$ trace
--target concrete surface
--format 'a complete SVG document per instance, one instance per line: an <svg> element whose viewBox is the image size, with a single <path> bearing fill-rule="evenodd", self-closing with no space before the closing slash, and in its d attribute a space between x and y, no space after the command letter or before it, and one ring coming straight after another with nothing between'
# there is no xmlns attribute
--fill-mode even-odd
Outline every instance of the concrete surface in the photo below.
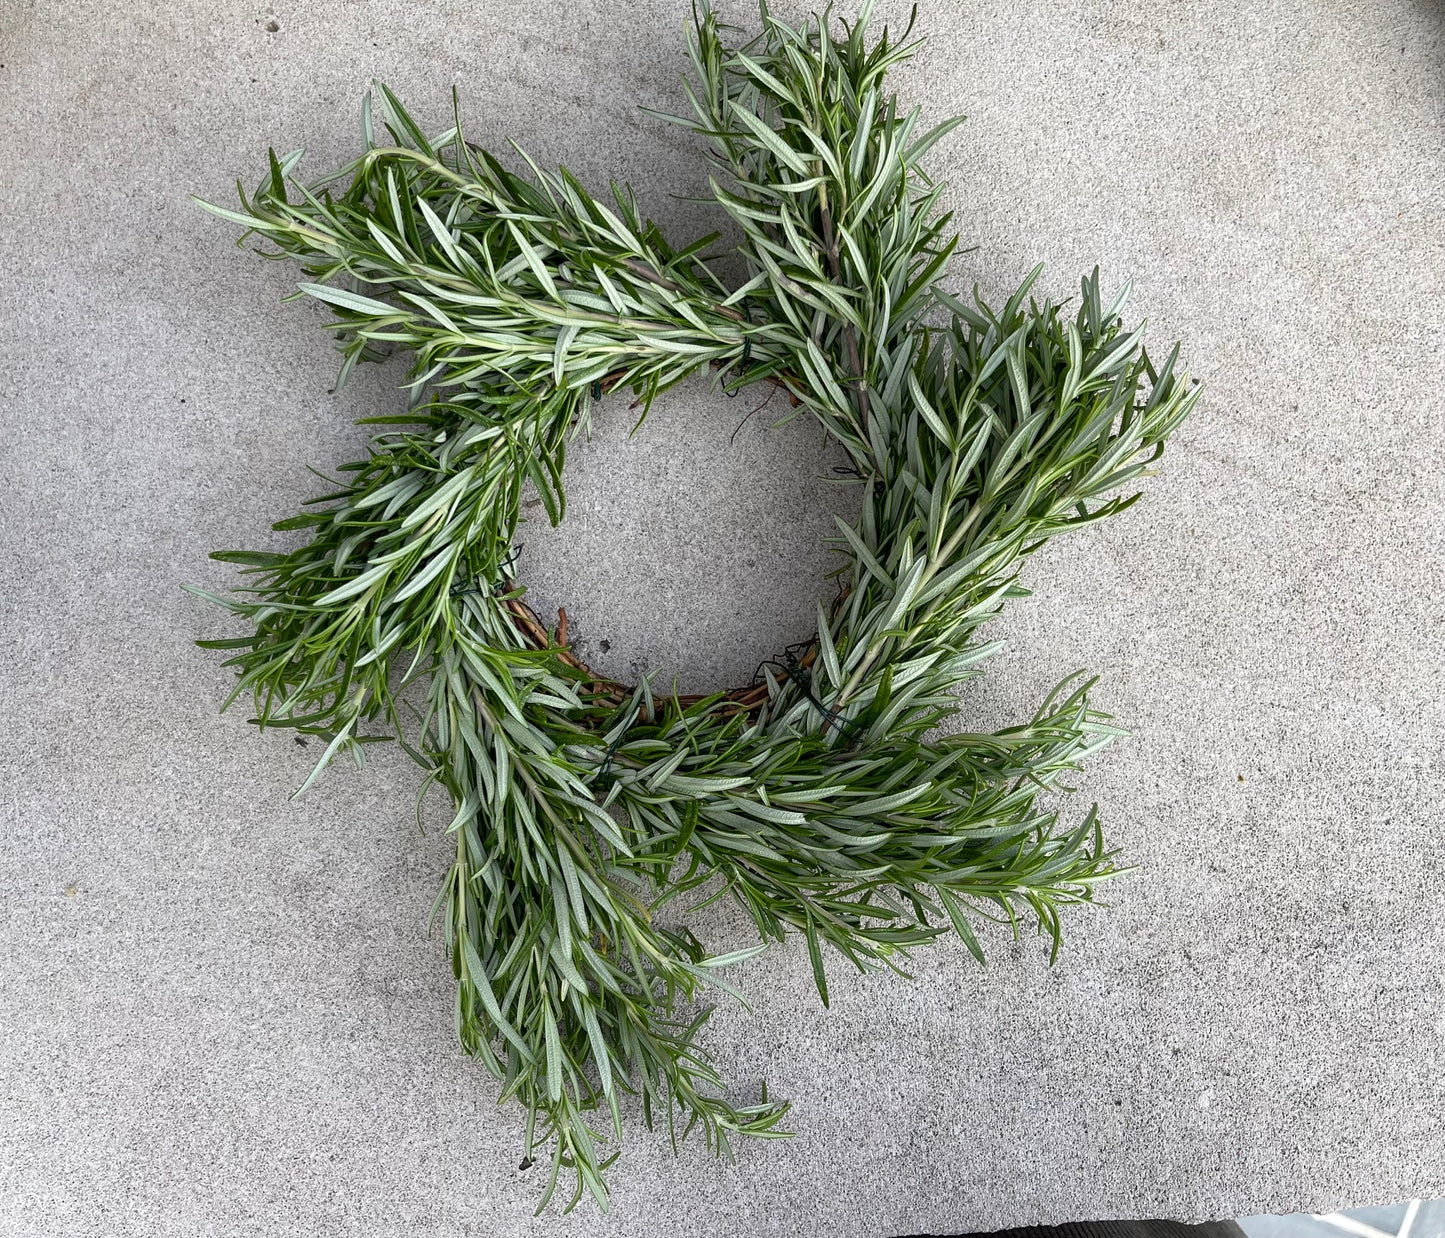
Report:
<svg viewBox="0 0 1445 1238"><path fill-rule="evenodd" d="M228 673L188 642L225 625L178 584L229 580L208 549L267 544L267 525L315 490L303 467L353 458L353 417L397 405L394 369L329 397L335 362L316 307L276 306L294 274L234 251L229 231L185 200L258 179L266 145L310 147L318 170L354 151L360 93L381 75L439 129L456 81L478 140L511 136L597 185L621 175L678 237L709 227L707 209L668 200L705 187L696 147L633 108L680 106L682 3L191 3L152 7L93 0L0 0L0 406L3 410L0 918L0 1231L7 1235L939 1234L1072 1217L1209 1217L1339 1208L1445 1193L1442 597L1445 593L1445 279L1441 8L1402 0L977 0L924 6L928 49L896 81L903 99L972 116L936 155L967 244L954 279L1002 291L1041 258L1058 293L1097 261L1114 281L1133 275L1157 345L1180 337L1210 393L1134 512L1041 556L1030 572L1039 594L998 626L1011 645L968 705L983 725L1020 717L1061 674L1084 664L1105 673L1100 696L1137 733L1080 781L1141 871L1115 887L1113 908L1073 916L1062 962L992 934L987 973L949 947L918 959L916 983L836 972L825 1014L797 949L780 949L741 976L757 1013L722 1012L709 1041L743 1094L762 1081L796 1101L792 1143L747 1149L732 1167L634 1129L614 1174L614 1214L531 1217L539 1171L518 1171L521 1118L451 1043L449 970L423 919L446 862L446 839L410 824L413 770L394 753L288 804L315 754L215 713ZM571 545L528 532L529 569L613 668L680 665L699 683L732 678L807 628L829 495L814 437L731 431L747 404L680 392L630 444L614 424L576 459ZM723 913L704 926L723 949L744 937Z"/></svg>

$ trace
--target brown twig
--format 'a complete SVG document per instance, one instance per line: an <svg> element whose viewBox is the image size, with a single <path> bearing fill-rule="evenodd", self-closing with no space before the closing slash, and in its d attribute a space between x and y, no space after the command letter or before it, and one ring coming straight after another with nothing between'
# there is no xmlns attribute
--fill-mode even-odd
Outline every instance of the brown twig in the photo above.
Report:
<svg viewBox="0 0 1445 1238"><path fill-rule="evenodd" d="M870 405L866 382L854 327L850 322L844 326L844 340L848 355L848 363L853 373L852 381L860 419L860 426L866 432ZM820 188L820 216L830 274L835 283L840 279L840 263L831 214L828 207L825 189Z"/></svg>
<svg viewBox="0 0 1445 1238"><path fill-rule="evenodd" d="M565 646L567 623L565 609L560 609L556 644L551 638L534 611L521 599L513 597L506 600L503 605L515 621L528 647L551 652L561 661L582 673L588 689L596 699L617 705L631 696L634 689L597 673ZM767 683L758 683L723 691L724 709L736 712L755 713L768 702ZM687 708L718 694L684 694L675 698L682 708ZM798 661L798 666L809 668L816 659L817 650L815 645L810 647ZM515 588L514 582L506 581L505 586L508 592Z"/></svg>
<svg viewBox="0 0 1445 1238"><path fill-rule="evenodd" d="M624 257L619 260L621 265L639 277L669 290L682 293L687 291L680 286L653 271L644 264L634 259ZM729 307L720 304L709 307L719 314L737 322L747 322L743 314Z"/></svg>

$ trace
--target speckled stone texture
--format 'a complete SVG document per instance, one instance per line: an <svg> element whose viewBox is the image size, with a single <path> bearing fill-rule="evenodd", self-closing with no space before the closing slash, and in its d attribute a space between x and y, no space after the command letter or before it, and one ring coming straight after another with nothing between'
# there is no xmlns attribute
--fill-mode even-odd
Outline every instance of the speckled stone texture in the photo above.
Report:
<svg viewBox="0 0 1445 1238"><path fill-rule="evenodd" d="M267 527L319 487L304 469L353 458L362 434L349 420L399 406L397 366L369 371L332 396L335 359L318 305L277 305L296 273L235 251L233 231L187 202L258 180L266 147L308 146L317 172L355 152L361 92L381 76L439 131L457 83L474 138L501 149L506 135L599 188L616 175L679 240L712 228L705 173L695 141L638 113L637 102L679 111L685 4L543 0L124 5L101 0L0 0L0 530L0 926L0 1232L9 1235L859 1235L947 1233L1079 1218L1209 1217L1334 1208L1445 1193L1442 613L1445 590L1445 126L1440 5L1399 0L932 0L919 15L929 45L895 80L903 101L971 117L933 156L966 246L951 279L997 297L1042 259L1045 289L1066 296L1097 261L1110 288L1131 276L1156 348L1179 337L1208 392L1133 511L1041 553L1026 574L1036 593L994 626L1009 645L965 702L971 726L1017 721L1069 670L1101 671L1099 700L1135 732L1076 781L1139 871L1112 888L1112 907L1069 916L1067 951L1052 970L1038 941L989 932L987 972L950 945L918 957L914 982L833 970L831 1012L818 1007L804 951L779 948L738 975L755 1010L722 1009L707 1039L741 1096L767 1084L796 1101L792 1142L747 1148L732 1166L634 1128L613 1175L614 1212L533 1215L540 1169L520 1170L521 1115L452 1043L450 970L425 915L449 859L445 834L412 823L416 769L394 752L288 803L317 753L215 711L229 674L189 643L228 624L179 585L233 580L209 549L276 544ZM621 676L648 665L688 687L730 683L808 628L830 560L820 541L847 502L811 424L766 431L771 418L696 386L669 395L635 436L622 398L604 401L596 440L575 450L569 523L523 533L535 597L567 608L590 656ZM712 910L698 927L722 950L749 936L733 912Z"/></svg>

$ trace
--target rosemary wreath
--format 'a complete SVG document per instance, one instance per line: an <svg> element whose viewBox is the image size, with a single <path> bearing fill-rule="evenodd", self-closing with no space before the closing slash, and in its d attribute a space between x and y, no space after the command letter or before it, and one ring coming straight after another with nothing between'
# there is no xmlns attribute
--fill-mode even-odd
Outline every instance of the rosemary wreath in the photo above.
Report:
<svg viewBox="0 0 1445 1238"><path fill-rule="evenodd" d="M302 265L298 293L330 305L347 373L397 347L413 354L407 412L381 417L366 459L342 466L336 488L275 529L305 531L311 540L288 553L216 552L257 579L233 598L195 590L250 622L252 635L199 643L228 651L260 727L288 727L329 741L304 790L338 753L394 736L426 773L452 800L456 857L437 903L456 977L456 1035L526 1109L525 1156L552 1142L545 1206L564 1167L605 1207L605 1145L622 1137L621 1093L639 1095L643 1116L730 1154L733 1136L778 1137L786 1102L732 1103L698 1038L708 1014L693 999L727 985L718 973L793 931L804 937L825 1006L827 949L865 970L898 963L951 927L981 961L974 919L1034 920L1058 953L1061 911L1118 870L1094 809L1067 827L1039 797L1121 731L1089 703L1090 681L1066 680L1025 724L989 735L938 729L957 713L956 690L995 649L976 633L1020 587L1020 562L1055 534L1116 514L1198 396L1171 353L1159 369L1090 275L1075 314L1030 296L1037 268L999 310L954 298L937 283L957 243L922 158L959 120L927 130L882 87L919 41L866 38L867 8L837 35L826 13L794 29L762 8L762 33L739 43L703 4L689 33L691 118L664 116L711 141L714 199L741 232L747 282L728 289L704 256L716 236L674 250L621 185L601 202L565 170L517 175L453 127L430 139L385 86L362 105L363 155L335 173L305 184L293 175L304 152L270 157L269 176L235 211L201 203ZM629 387L645 412L661 391L710 366L729 391L764 381L781 387L848 452L861 492L861 517L838 525L848 564L837 601L818 610L816 639L763 666L757 683L697 698L617 683L588 668L568 646L565 616L549 631L510 572L524 486L533 485L554 525L564 517L563 460L601 393ZM656 913L680 894L707 886L738 901L762 942L721 955Z"/></svg>

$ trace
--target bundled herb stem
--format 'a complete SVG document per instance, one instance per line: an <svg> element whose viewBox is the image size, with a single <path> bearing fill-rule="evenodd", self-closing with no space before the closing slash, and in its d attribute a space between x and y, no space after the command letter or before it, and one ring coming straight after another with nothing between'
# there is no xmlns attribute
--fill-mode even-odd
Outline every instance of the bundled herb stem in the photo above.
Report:
<svg viewBox="0 0 1445 1238"><path fill-rule="evenodd" d="M918 43L866 37L867 14L836 32L827 14L795 30L763 9L761 34L741 43L703 6L691 32L690 118L669 117L711 143L713 198L740 231L748 279L729 289L708 265L713 236L674 250L621 186L597 200L567 171L514 173L452 128L430 139L384 86L363 108L364 153L335 174L303 183L300 152L270 159L269 177L234 210L204 204L302 267L298 292L331 306L346 373L397 348L412 354L407 411L380 419L366 459L343 467L337 488L275 528L305 530L310 541L289 553L217 552L255 577L236 597L209 596L251 624L249 636L201 643L228 651L261 727L290 727L328 741L309 784L338 752L394 736L451 799L456 858L437 903L457 983L457 1037L526 1109L526 1156L551 1143L546 1205L564 1168L605 1207L604 1171L622 1134L624 1092L679 1139L694 1127L724 1154L735 1136L779 1137L786 1103L733 1104L700 1043L699 998L727 985L721 972L793 931L804 937L824 1004L830 950L863 969L899 968L910 950L952 930L981 961L980 924L1031 918L1058 951L1061 913L1117 870L1095 809L1068 825L1041 798L1121 732L1089 702L1090 680L1069 679L1022 725L993 734L950 733L960 688L994 649L978 632L1014 596L1022 561L1056 534L1117 513L1198 396L1171 353L1158 368L1090 275L1075 313L1031 295L1036 269L999 311L938 285L956 243L922 159L957 120L926 130L884 90L885 77ZM815 642L741 690L666 699L595 674L531 614L510 571L524 485L533 484L554 524L565 516L563 463L599 392L627 387L645 407L667 388L708 367L727 385L779 384L846 449L863 491L860 519L838 525L849 566L838 602L819 609ZM682 892L707 886L736 900L758 928L759 944L720 955L656 913ZM411 685L424 685L426 709L413 718L399 703Z"/></svg>

